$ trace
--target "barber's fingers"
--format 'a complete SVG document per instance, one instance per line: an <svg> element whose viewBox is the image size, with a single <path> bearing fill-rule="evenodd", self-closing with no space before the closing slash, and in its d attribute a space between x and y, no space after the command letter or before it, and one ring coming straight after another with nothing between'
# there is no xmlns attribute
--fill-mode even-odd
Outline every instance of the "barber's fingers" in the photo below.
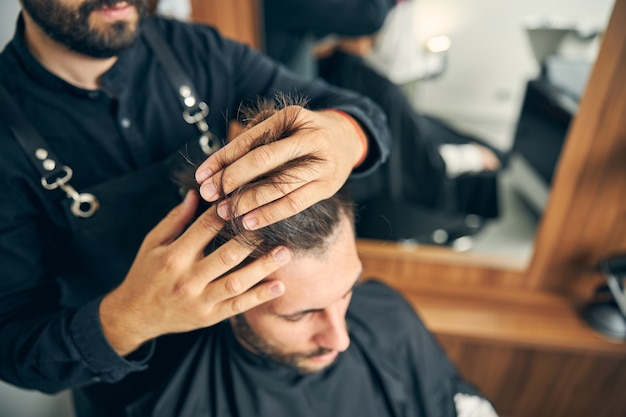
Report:
<svg viewBox="0 0 626 417"><path fill-rule="evenodd" d="M290 161L307 155L307 152L312 152L304 135L295 135L286 140L279 141L258 147L246 153L234 162L218 172L208 181L202 184L200 191L202 197L208 201L215 201L221 193L228 194L237 188L248 183L257 178L282 166ZM233 144L241 142L237 139Z"/></svg>
<svg viewBox="0 0 626 417"><path fill-rule="evenodd" d="M216 207L212 206L199 215L189 226L185 231L171 246L173 251L179 252L179 256L192 255L195 257L199 257L203 255L205 249L209 242L215 238L224 226L224 222L216 213Z"/></svg>
<svg viewBox="0 0 626 417"><path fill-rule="evenodd" d="M207 305L218 305L230 316L241 312L281 295L284 291L284 285L281 281L272 280L260 282L287 263L291 256L288 250L284 247L277 247L269 253L245 266L218 279L207 284L205 288L205 294ZM220 305L226 303L226 306Z"/></svg>
<svg viewBox="0 0 626 417"><path fill-rule="evenodd" d="M254 230L277 222L294 215L322 200L330 197L327 185L321 182L316 181L308 183L304 186L270 203L255 209L244 215L242 219L242 223L247 229Z"/></svg>
<svg viewBox="0 0 626 417"><path fill-rule="evenodd" d="M144 245L151 248L167 244L178 238L192 220L196 212L200 198L195 192L189 191L182 202L171 210L147 235L144 241Z"/></svg>
<svg viewBox="0 0 626 417"><path fill-rule="evenodd" d="M184 288L186 293L193 294L201 294L204 290L207 284L219 279L246 259L254 249L233 239L224 243L220 247L213 249L206 255L202 252L191 256L178 250L179 248L183 249L183 246L179 246L176 251L169 249L163 263L169 267L174 272L170 275L177 273L178 287ZM185 271L182 276L177 270Z"/></svg>
<svg viewBox="0 0 626 417"><path fill-rule="evenodd" d="M311 119L311 112L296 106L290 106L278 112L262 122L245 131L202 163L196 171L196 181L202 185L200 191L203 198L208 201L216 201L221 191L227 194L234 189L267 172L297 157L316 152L315 142L306 137L306 125ZM289 123L285 121L298 119L305 128L288 138L260 146L252 149L259 139L266 135L275 136ZM223 184L224 190L219 189Z"/></svg>
<svg viewBox="0 0 626 417"><path fill-rule="evenodd" d="M147 235L143 245L143 250L150 250L160 247L168 252L162 252L162 256L167 256L169 264L182 266L202 261L205 256L207 246L218 234L224 226L224 221L216 214L217 207L211 207L205 211L194 220L200 196L195 192L189 191L183 202L170 211L166 217ZM241 244L235 240L231 240L215 250L208 256L210 267L204 276L211 276L210 280L217 278L243 261L251 253L252 248Z"/></svg>
<svg viewBox="0 0 626 417"><path fill-rule="evenodd" d="M237 188L250 182L256 178L281 166L287 162L299 156L298 153L300 145L291 143L287 141L281 141L259 147L249 152L237 160L237 161L216 174L210 182L201 186L200 191L203 197L211 201L216 199L218 195L209 196L214 190L211 184L215 185L218 193L221 192L228 194Z"/></svg>
<svg viewBox="0 0 626 417"><path fill-rule="evenodd" d="M227 165L236 161L250 151L257 138L266 132L271 131L272 126L278 123L277 117L296 117L299 111L303 108L292 106L277 113L260 123L246 130L228 143L228 144L214 153L201 164L198 167L196 171L196 181L201 184L221 170Z"/></svg>
<svg viewBox="0 0 626 417"><path fill-rule="evenodd" d="M281 198L291 193L301 187L312 182L319 180L321 167L318 166L316 161L306 162L299 166L294 166L287 169L282 169L266 175L267 178L273 177L266 182L262 181L240 193L236 197L225 200L218 205L217 211L219 216L224 219L229 219L233 217L238 217L254 209L265 205Z"/></svg>
<svg viewBox="0 0 626 417"><path fill-rule="evenodd" d="M228 318L244 312L256 307L280 296L284 293L285 289L283 282L273 280L268 280L256 286L240 296L226 300L216 306L216 313L224 318Z"/></svg>

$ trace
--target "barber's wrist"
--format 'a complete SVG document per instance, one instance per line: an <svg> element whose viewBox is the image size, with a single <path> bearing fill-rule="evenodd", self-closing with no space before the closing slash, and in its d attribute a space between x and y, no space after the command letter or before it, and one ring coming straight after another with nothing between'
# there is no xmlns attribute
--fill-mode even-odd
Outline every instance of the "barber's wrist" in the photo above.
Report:
<svg viewBox="0 0 626 417"><path fill-rule="evenodd" d="M358 152L357 154L358 156L355 163L354 162L353 168L356 168L363 163L367 156L368 152L368 140L367 136L365 132L356 119L347 113L337 109L330 109L326 110L342 116L345 120L349 121L357 135L359 140Z"/></svg>
<svg viewBox="0 0 626 417"><path fill-rule="evenodd" d="M140 335L140 330L131 324L133 320L128 320L123 314L125 306L117 301L113 293L104 297L101 302L99 308L99 316L103 332L110 346L122 357L129 355L141 347L141 346L151 338Z"/></svg>

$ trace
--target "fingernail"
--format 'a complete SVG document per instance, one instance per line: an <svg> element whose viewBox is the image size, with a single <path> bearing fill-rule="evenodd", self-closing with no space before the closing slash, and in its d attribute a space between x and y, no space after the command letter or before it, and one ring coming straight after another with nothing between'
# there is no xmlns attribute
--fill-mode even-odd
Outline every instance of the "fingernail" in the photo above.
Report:
<svg viewBox="0 0 626 417"><path fill-rule="evenodd" d="M196 172L196 182L201 183L205 181L210 177L214 174L213 173L212 170L208 169L203 169L205 170L200 170Z"/></svg>
<svg viewBox="0 0 626 417"><path fill-rule="evenodd" d="M218 205L217 212L220 217L225 220L229 220L231 217L231 212L230 205L227 201L223 201Z"/></svg>
<svg viewBox="0 0 626 417"><path fill-rule="evenodd" d="M272 254L274 260L281 262L288 260L289 256L289 254L286 248L282 247L275 249Z"/></svg>
<svg viewBox="0 0 626 417"><path fill-rule="evenodd" d="M212 182L208 182L208 183L203 184L200 189L201 194L204 199L211 202L217 200L218 196L217 188Z"/></svg>
<svg viewBox="0 0 626 417"><path fill-rule="evenodd" d="M258 224L258 220L254 217L245 217L243 220L243 226L248 230L255 230Z"/></svg>
<svg viewBox="0 0 626 417"><path fill-rule="evenodd" d="M284 291L284 286L282 285L283 284L279 282L274 284L270 287L270 290L271 294L276 296L281 295Z"/></svg>

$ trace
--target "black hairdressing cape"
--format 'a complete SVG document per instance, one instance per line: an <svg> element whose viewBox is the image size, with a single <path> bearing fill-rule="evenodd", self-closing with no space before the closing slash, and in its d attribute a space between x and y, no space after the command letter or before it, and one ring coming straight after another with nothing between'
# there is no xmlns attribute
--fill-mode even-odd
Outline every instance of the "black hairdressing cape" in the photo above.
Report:
<svg viewBox="0 0 626 417"><path fill-rule="evenodd" d="M457 393L477 395L476 390L461 379L441 348L406 301L392 289L376 281L369 281L355 289L347 317L351 340L350 348L341 354L333 365L322 372L302 376L293 370L252 354L240 345L235 338L228 321L207 329L175 373L163 388L128 407L129 416L174 417L233 417L264 416L272 417L369 416L401 416L448 417L457 415L453 397Z"/></svg>

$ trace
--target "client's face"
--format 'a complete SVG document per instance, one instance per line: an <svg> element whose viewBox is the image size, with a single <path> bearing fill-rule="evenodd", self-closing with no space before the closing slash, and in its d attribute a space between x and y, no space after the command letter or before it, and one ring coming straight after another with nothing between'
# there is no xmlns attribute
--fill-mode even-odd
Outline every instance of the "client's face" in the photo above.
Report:
<svg viewBox="0 0 626 417"><path fill-rule="evenodd" d="M235 333L242 344L254 353L268 357L277 362L291 366L301 372L306 373L319 371L332 364L339 354L347 349L350 343L345 317L355 284L359 280L362 268L357 252L353 229L350 220L344 216L325 253L305 254L294 258L291 262L273 274L269 278L279 279L285 283L286 291L283 296L231 319Z"/></svg>

